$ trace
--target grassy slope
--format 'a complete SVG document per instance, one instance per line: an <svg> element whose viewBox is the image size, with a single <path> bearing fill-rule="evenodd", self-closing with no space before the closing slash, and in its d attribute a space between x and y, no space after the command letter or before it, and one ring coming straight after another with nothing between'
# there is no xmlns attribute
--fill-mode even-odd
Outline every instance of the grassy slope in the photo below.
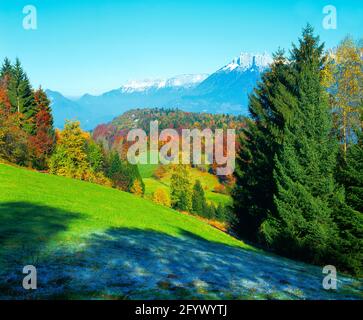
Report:
<svg viewBox="0 0 363 320"><path fill-rule="evenodd" d="M13 247L20 246L30 241L40 241L63 243L76 243L84 235L95 232L103 232L112 227L121 228L133 228L153 230L177 237L182 235L184 231L207 240L224 244L242 247L248 247L245 244L219 231L191 216L187 216L124 192L85 182L44 174L0 164L0 251L9 246Z"/></svg>
<svg viewBox="0 0 363 320"><path fill-rule="evenodd" d="M116 298L145 299L166 298L185 299L247 299L284 298L293 299L304 297L319 299L336 297L321 288L321 268L306 265L260 252L194 218L154 204L147 200L116 190L80 181L35 172L0 164L0 297L7 299L61 298L70 299L111 299ZM19 267L30 263L36 265L40 275L39 290L25 291L19 286L22 276ZM340 278L340 287L347 287L338 293L344 298L359 297L360 287L348 279ZM239 250L245 247L252 250ZM6 281L1 281L3 275Z"/></svg>

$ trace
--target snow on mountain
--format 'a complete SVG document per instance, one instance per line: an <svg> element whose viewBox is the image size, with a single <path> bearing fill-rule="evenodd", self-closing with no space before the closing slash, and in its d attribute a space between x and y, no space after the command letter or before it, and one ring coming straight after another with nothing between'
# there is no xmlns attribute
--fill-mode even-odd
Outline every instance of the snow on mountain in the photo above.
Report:
<svg viewBox="0 0 363 320"><path fill-rule="evenodd" d="M75 118L81 121L83 128L92 130L98 123L106 122L128 110L135 108L161 107L166 108L178 108L184 111L239 114L248 115L248 97L260 79L262 73L272 61L271 55L267 54L242 53L230 63L210 75L202 74L186 74L167 79L131 81L119 88L100 95L85 95L75 101L67 99L55 92L47 92L52 100L56 126L60 127L65 119Z"/></svg>
<svg viewBox="0 0 363 320"><path fill-rule="evenodd" d="M151 89L157 89L175 87L183 87L188 88L200 83L205 80L209 76L206 74L186 74L167 79L156 79L134 80L130 81L121 87L121 91L127 93L138 92L145 91Z"/></svg>
<svg viewBox="0 0 363 320"><path fill-rule="evenodd" d="M218 71L223 72L227 72L236 71L243 72L249 69L257 68L259 72L262 71L268 67L273 61L272 57L266 52L262 54L248 53L242 52L239 56L235 58L228 64Z"/></svg>
<svg viewBox="0 0 363 320"><path fill-rule="evenodd" d="M171 78L166 81L166 86L168 87L172 87L172 86L176 87L180 86L185 87L190 87L200 83L206 79L209 75L207 74L185 74L187 75L182 75Z"/></svg>

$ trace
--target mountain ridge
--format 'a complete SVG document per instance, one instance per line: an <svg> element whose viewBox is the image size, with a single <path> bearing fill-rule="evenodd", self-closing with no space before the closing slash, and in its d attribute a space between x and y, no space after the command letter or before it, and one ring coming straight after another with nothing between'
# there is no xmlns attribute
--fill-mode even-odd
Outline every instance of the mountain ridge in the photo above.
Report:
<svg viewBox="0 0 363 320"><path fill-rule="evenodd" d="M51 98L55 116L55 127L62 127L65 119L80 119L83 129L92 130L97 124L107 122L126 111L135 108L175 108L187 111L217 113L228 113L236 115L248 115L248 97L259 80L262 72L266 70L272 61L271 56L266 52L262 54L243 52L227 64L210 75L204 74L186 74L164 79L155 79L133 80L126 83L117 89L111 90L100 95L86 94L75 100L69 99L54 91L47 89L47 93Z"/></svg>

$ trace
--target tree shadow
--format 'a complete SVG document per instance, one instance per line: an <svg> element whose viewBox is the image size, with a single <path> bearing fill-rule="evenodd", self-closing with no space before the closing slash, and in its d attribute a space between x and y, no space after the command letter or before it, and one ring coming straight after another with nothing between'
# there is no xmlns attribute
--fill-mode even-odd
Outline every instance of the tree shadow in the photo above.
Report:
<svg viewBox="0 0 363 320"><path fill-rule="evenodd" d="M79 243L78 248L61 247L42 256L36 265L38 274L38 290L26 292L20 288L13 287L0 297L6 298L55 299L269 299L284 298L297 299L306 298L310 299L357 298L351 292L338 296L323 290L321 286L322 276L318 268L248 250L234 247L207 240L185 230L180 230L181 237L176 237L153 230L122 228L111 228L102 233L92 234ZM7 276L11 283L17 277L11 272ZM352 285L347 279L345 285Z"/></svg>
<svg viewBox="0 0 363 320"><path fill-rule="evenodd" d="M58 233L66 230L70 221L80 217L80 214L74 213L51 207L24 202L9 202L7 203L0 203L0 247L8 245L12 245L45 240L51 238Z"/></svg>
<svg viewBox="0 0 363 320"><path fill-rule="evenodd" d="M67 227L72 220L81 218L81 214L66 211L46 206L34 204L26 202L8 202L6 203L0 203L0 275L10 268L14 268L18 271L22 269L25 265L36 264L42 259L42 255L48 250L47 245L60 233L67 230ZM0 290L2 284L0 276Z"/></svg>

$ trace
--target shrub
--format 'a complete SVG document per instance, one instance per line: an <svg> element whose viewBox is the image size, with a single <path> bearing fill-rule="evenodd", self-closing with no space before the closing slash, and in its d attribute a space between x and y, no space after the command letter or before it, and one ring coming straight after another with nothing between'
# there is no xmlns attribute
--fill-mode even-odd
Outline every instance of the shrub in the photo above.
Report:
<svg viewBox="0 0 363 320"><path fill-rule="evenodd" d="M222 184L219 184L215 186L213 190L213 192L221 194L228 194L226 187Z"/></svg>
<svg viewBox="0 0 363 320"><path fill-rule="evenodd" d="M167 173L167 169L165 165L159 165L153 174L153 176L158 180L162 180L160 179L164 178Z"/></svg>
<svg viewBox="0 0 363 320"><path fill-rule="evenodd" d="M164 189L160 188L157 188L153 194L152 200L156 203L164 206L169 207L171 206L170 196L168 194Z"/></svg>
<svg viewBox="0 0 363 320"><path fill-rule="evenodd" d="M140 182L140 180L134 180L133 184L130 190L130 192L136 195L142 196L144 192L143 188Z"/></svg>

